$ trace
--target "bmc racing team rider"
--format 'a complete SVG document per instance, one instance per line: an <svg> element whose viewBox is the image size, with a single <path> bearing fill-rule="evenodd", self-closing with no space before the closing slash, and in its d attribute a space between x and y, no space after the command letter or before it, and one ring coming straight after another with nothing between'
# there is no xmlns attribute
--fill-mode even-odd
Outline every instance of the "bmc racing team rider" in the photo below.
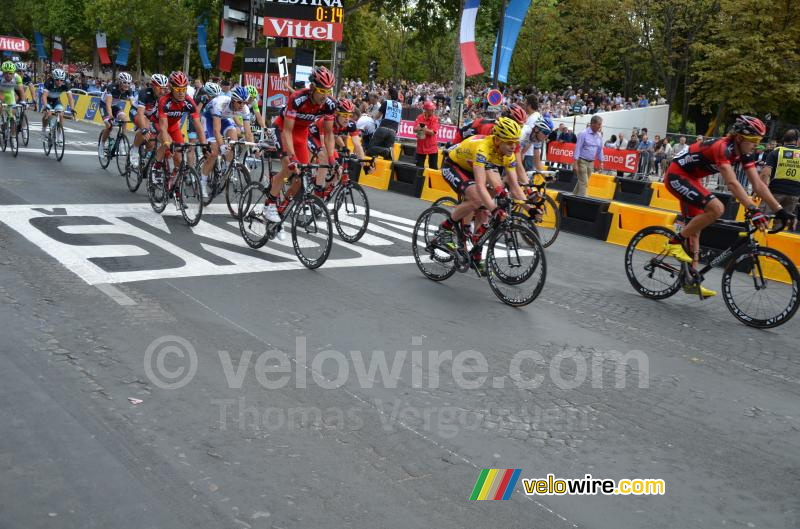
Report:
<svg viewBox="0 0 800 529"><path fill-rule="evenodd" d="M184 141L183 134L181 130L181 119L184 114L188 114L198 132L200 143L205 145L206 137L200 123L197 104L187 93L188 79L182 71L173 71L169 77L170 92L159 99L158 106L159 125L158 129L160 138L162 142L158 149L155 166L156 171L162 169L162 163L166 150L173 142L181 145ZM173 158L176 169L181 161L181 152L175 152ZM177 175L172 174L167 187L170 191Z"/></svg>
<svg viewBox="0 0 800 529"><path fill-rule="evenodd" d="M686 153L674 159L667 171L665 182L666 188L680 200L683 215L692 218L682 231L665 244L665 250L678 260L696 267L698 263L699 235L701 230L715 222L724 212L723 203L702 185L702 178L719 172L731 192L739 202L747 207L748 215L755 226L765 231L768 221L766 215L757 208L735 176L732 164L739 161L752 185L754 193L761 197L783 223L793 225L795 217L780 206L764 182L759 178L752 153L756 145L761 141L766 129L762 121L756 118L742 115L738 117L730 133L725 137L693 144ZM697 293L698 287L703 298L714 296L716 292L697 285L686 284L683 289L688 293ZM687 253L687 248L692 251L694 258ZM689 241L692 247L686 246Z"/></svg>
<svg viewBox="0 0 800 529"><path fill-rule="evenodd" d="M336 110L336 103L331 97L335 82L333 74L323 65L315 68L309 77L310 87L293 92L287 103L274 123L277 150L282 153L280 170L272 180L271 187L264 212L264 217L270 222L280 223L281 219L276 204L283 183L291 171L296 171L298 164L308 164L310 157L308 146L308 134L310 126L322 116L322 125L323 143L327 152L335 153L335 141L333 131L334 114ZM296 192L298 186L296 183L290 193Z"/></svg>

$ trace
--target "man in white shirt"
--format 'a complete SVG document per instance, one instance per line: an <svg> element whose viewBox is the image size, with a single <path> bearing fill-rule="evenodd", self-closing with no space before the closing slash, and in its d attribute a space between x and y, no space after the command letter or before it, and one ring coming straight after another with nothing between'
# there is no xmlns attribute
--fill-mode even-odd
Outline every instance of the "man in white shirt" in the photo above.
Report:
<svg viewBox="0 0 800 529"><path fill-rule="evenodd" d="M541 116L538 110L539 105L538 98L535 94L529 94L526 98L525 110L527 114L527 118L523 130L523 135L527 129L528 136L533 129L535 123ZM523 165L527 172L534 169L534 146L531 144L523 154Z"/></svg>

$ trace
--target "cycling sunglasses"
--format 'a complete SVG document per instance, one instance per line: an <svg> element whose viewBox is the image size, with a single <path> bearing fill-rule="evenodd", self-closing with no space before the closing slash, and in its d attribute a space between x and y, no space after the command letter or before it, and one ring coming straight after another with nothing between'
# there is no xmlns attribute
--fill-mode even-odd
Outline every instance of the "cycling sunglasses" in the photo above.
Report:
<svg viewBox="0 0 800 529"><path fill-rule="evenodd" d="M739 134L740 138L744 141L751 142L757 144L758 144L762 141L763 137L762 136L754 135L749 135Z"/></svg>
<svg viewBox="0 0 800 529"><path fill-rule="evenodd" d="M337 112L335 113L339 116L345 117L349 117L348 118L352 116L352 113L348 112Z"/></svg>
<svg viewBox="0 0 800 529"><path fill-rule="evenodd" d="M171 91L175 93L186 93L187 91L187 87L171 87Z"/></svg>
<svg viewBox="0 0 800 529"><path fill-rule="evenodd" d="M331 95L333 92L333 88L331 88L323 89L316 86L314 88L314 92L327 95Z"/></svg>

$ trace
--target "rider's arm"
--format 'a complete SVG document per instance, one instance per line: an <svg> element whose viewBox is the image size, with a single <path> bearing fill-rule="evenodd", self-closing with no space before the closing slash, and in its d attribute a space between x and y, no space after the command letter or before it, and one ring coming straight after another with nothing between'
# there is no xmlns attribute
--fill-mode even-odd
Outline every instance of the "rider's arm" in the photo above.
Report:
<svg viewBox="0 0 800 529"><path fill-rule="evenodd" d="M251 128L249 119L243 119L244 125L244 133L245 137L248 142L254 142L254 138L252 132L252 128Z"/></svg>
<svg viewBox="0 0 800 529"><path fill-rule="evenodd" d="M765 201L773 211L777 211L783 208L782 207L772 194L767 185L759 176L755 167L750 167L745 170L745 173L752 185L754 193L760 197Z"/></svg>
<svg viewBox="0 0 800 529"><path fill-rule="evenodd" d="M168 118L164 113L160 112L159 123L159 135L161 139L162 143L167 144L171 143L171 137L167 131L168 127Z"/></svg>
<svg viewBox="0 0 800 529"><path fill-rule="evenodd" d="M485 166L475 164L473 167L473 174L475 182L475 186L481 200L482 205L486 207L490 211L495 209L496 205L493 199L489 193L486 184L487 178Z"/></svg>
<svg viewBox="0 0 800 529"><path fill-rule="evenodd" d="M137 112L135 116L136 126L145 131L148 127L147 123L147 119L145 116L145 105L137 105Z"/></svg>
<svg viewBox="0 0 800 529"><path fill-rule="evenodd" d="M327 120L327 119L323 121L323 139L326 151L327 152L329 161L335 156L335 137L333 131L333 120Z"/></svg>
<svg viewBox="0 0 800 529"><path fill-rule="evenodd" d="M295 157L293 135L293 129L295 121L292 117L284 116L281 142L284 148L285 153L290 159Z"/></svg>
<svg viewBox="0 0 800 529"><path fill-rule="evenodd" d="M111 106L112 96L108 93L105 98L105 103L107 112L111 119L115 119L117 117L112 115L112 110Z"/></svg>
<svg viewBox="0 0 800 529"><path fill-rule="evenodd" d="M361 141L360 135L356 135L351 137L353 143L354 151L356 155L359 159L364 159L365 155Z"/></svg>
<svg viewBox="0 0 800 529"><path fill-rule="evenodd" d="M746 191L738 181L731 165L729 164L722 164L718 167L720 173L724 180L729 190L739 202L749 209L756 206L748 195ZM748 178L750 178L749 172L752 171L757 179L757 175L754 169L748 169ZM774 204L779 206L773 197ZM771 207L773 204L768 201Z"/></svg>
<svg viewBox="0 0 800 529"><path fill-rule="evenodd" d="M534 167L536 171L544 171L544 165L542 161L542 148L534 149L534 156L533 154L534 162Z"/></svg>
<svg viewBox="0 0 800 529"><path fill-rule="evenodd" d="M216 115L212 117L212 130L216 141L219 148L222 148L225 144L221 134L221 118Z"/></svg>

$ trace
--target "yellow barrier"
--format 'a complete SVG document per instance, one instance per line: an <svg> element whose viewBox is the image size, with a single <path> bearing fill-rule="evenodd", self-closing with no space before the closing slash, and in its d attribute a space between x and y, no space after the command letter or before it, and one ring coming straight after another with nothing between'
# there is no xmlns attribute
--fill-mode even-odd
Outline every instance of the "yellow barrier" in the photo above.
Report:
<svg viewBox="0 0 800 529"><path fill-rule="evenodd" d="M363 168L359 178L359 183L363 185L381 190L387 190L391 174L391 161L382 159L377 159L375 163L375 170L370 174L364 174Z"/></svg>
<svg viewBox="0 0 800 529"><path fill-rule="evenodd" d="M435 201L442 197L448 196L457 200L457 195L443 178L440 170L425 169L423 174L426 176L420 199L431 202Z"/></svg>
<svg viewBox="0 0 800 529"><path fill-rule="evenodd" d="M399 160L401 153L402 147L400 143L396 142L393 146L393 160Z"/></svg>
<svg viewBox="0 0 800 529"><path fill-rule="evenodd" d="M546 208L543 216L542 221L539 225L545 228L551 228L551 229L555 227L555 212L550 210L549 208ZM559 192L554 190L547 189L545 193L554 200L556 204L556 208L560 208Z"/></svg>
<svg viewBox="0 0 800 529"><path fill-rule="evenodd" d="M607 200L613 199L616 187L616 182L614 176L597 173L592 173L589 180L587 188L587 194L591 197Z"/></svg>
<svg viewBox="0 0 800 529"><path fill-rule="evenodd" d="M654 225L672 227L678 214L669 212L650 209L646 207L627 204L612 201L607 211L613 214L611 225L606 241L610 243L626 246L634 235L643 228Z"/></svg>
<svg viewBox="0 0 800 529"><path fill-rule="evenodd" d="M671 211L680 212L680 204L677 198L668 191L662 182L652 182L651 187L653 190L653 194L651 199L650 206L657 208Z"/></svg>

